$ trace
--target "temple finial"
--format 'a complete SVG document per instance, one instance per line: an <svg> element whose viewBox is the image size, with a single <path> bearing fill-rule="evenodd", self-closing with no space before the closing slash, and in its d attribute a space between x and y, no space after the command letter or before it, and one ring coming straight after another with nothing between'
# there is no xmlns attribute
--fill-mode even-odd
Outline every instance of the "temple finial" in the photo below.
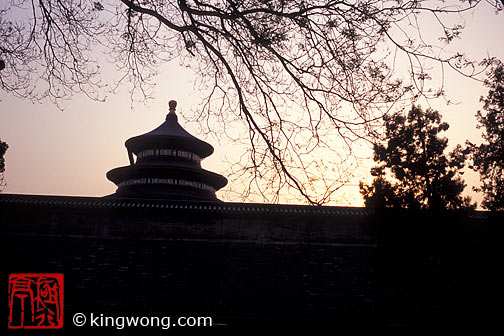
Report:
<svg viewBox="0 0 504 336"><path fill-rule="evenodd" d="M177 121L177 116L175 112L177 104L177 101L174 100L170 100L168 103L169 108L169 112L166 116L166 120L173 120Z"/></svg>
<svg viewBox="0 0 504 336"><path fill-rule="evenodd" d="M169 113L171 114L175 114L176 107L177 105L177 101L173 100L170 100L168 104L169 106Z"/></svg>

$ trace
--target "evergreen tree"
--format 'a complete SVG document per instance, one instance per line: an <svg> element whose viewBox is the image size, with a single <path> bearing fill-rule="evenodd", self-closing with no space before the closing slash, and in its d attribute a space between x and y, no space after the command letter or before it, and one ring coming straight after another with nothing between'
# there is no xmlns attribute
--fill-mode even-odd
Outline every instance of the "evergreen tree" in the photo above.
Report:
<svg viewBox="0 0 504 336"><path fill-rule="evenodd" d="M376 177L371 185L360 184L361 193L367 207L398 207L435 210L460 208L472 206L469 198L461 195L465 187L461 171L464 166L468 152L459 145L448 155L444 153L449 140L438 135L450 128L446 122L441 122L440 113L429 108L424 112L420 107L414 106L406 116L398 113L385 117L386 139L384 143L374 145L374 160L380 165L371 169L371 174Z"/></svg>
<svg viewBox="0 0 504 336"><path fill-rule="evenodd" d="M4 178L3 174L5 170L5 161L4 156L8 148L8 144L0 140L0 190L1 192L1 187L5 185L4 182Z"/></svg>
<svg viewBox="0 0 504 336"><path fill-rule="evenodd" d="M480 100L484 103L483 108L486 112L478 111L476 116L479 123L478 128L483 128L484 131L482 135L485 142L478 146L468 143L472 153L473 169L479 172L482 184L481 188L473 188L484 193L484 198L482 204L486 209L495 210L504 210L504 93L504 65L501 61L497 62L485 83L489 90L487 97Z"/></svg>

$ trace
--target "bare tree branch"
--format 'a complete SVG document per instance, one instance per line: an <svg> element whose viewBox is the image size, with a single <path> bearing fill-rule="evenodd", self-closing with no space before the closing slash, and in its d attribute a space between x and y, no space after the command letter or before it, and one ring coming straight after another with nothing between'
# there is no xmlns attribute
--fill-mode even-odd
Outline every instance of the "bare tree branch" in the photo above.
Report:
<svg viewBox="0 0 504 336"><path fill-rule="evenodd" d="M491 5L498 13L504 8L500 1L451 1L442 3L429 1L327 0L288 1L284 0L113 0L92 2L81 0L11 0L0 8L0 85L5 92L37 101L50 100L58 104L79 92L97 100L104 100L122 81L131 83L131 97L152 98L152 87L160 64L177 59L194 70L204 99L193 119L205 126L203 132L217 132L248 148L245 155L235 160L231 175L247 180L242 191L243 195L259 194L266 201L279 201L284 195L294 191L309 204L323 204L352 177L352 169L340 169L339 165L355 166L358 160L355 153L355 144L370 142L380 133L382 117L419 99L443 97L445 93L443 78L435 90L429 82L434 64L444 73L445 69L452 69L464 76L478 79L485 69L460 53L449 54L442 48L459 37L463 25L450 23L452 17L482 5ZM421 20L431 16L443 32L436 46L423 35ZM121 75L115 83L103 78L110 71L108 64L112 64ZM407 76L399 73L407 69Z"/></svg>

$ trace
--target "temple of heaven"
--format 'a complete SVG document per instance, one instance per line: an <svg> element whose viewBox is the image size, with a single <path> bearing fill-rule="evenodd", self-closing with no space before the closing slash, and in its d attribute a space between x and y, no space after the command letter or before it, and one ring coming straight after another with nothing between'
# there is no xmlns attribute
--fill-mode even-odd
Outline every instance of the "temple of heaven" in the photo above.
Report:
<svg viewBox="0 0 504 336"><path fill-rule="evenodd" d="M189 134L179 123L175 112L177 101L171 100L169 104L169 112L164 123L150 132L128 139L125 143L128 153L130 165L116 168L111 170L107 173L107 178L118 186L117 192L107 197L164 199L207 201L218 201L215 192L227 184L227 179L223 176L206 170L201 167L201 160L211 155L214 150L211 145Z"/></svg>

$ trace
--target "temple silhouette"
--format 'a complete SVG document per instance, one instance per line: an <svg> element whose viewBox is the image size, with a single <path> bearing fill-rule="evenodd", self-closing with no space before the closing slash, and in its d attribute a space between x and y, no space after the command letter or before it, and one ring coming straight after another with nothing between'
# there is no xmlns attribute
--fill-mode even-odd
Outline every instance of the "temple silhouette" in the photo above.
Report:
<svg viewBox="0 0 504 336"><path fill-rule="evenodd" d="M382 328L437 328L441 325L454 327L463 322L470 325L489 325L498 321L494 291L501 286L492 271L498 266L498 230L503 213L451 211L440 213L417 211L348 207L289 205L221 202L215 193L227 183L226 177L202 168L201 161L213 153L213 147L185 131L178 122L175 101L169 101L170 110L164 122L152 131L129 139L125 142L130 165L110 170L105 176L117 186L116 193L102 197L84 197L0 194L0 221L7 230L7 273L64 273L64 326L60 333L118 332L114 329L78 328L70 320L75 313L101 313L110 315L211 316L214 326L209 329L215 333L253 331L340 331L344 328L376 330ZM167 331L158 329L129 328L125 333L159 333Z"/></svg>
<svg viewBox="0 0 504 336"><path fill-rule="evenodd" d="M155 129L145 134L128 139L125 144L127 148L130 165L113 169L107 173L107 178L118 186L117 192L110 197L159 198L165 199L182 200L216 201L215 191L227 185L227 179L221 175L202 169L201 160L211 155L214 150L211 145L189 134L178 122L178 118L175 111L177 102L173 100L169 102L170 110L166 117L166 121ZM137 158L135 163L133 153Z"/></svg>

